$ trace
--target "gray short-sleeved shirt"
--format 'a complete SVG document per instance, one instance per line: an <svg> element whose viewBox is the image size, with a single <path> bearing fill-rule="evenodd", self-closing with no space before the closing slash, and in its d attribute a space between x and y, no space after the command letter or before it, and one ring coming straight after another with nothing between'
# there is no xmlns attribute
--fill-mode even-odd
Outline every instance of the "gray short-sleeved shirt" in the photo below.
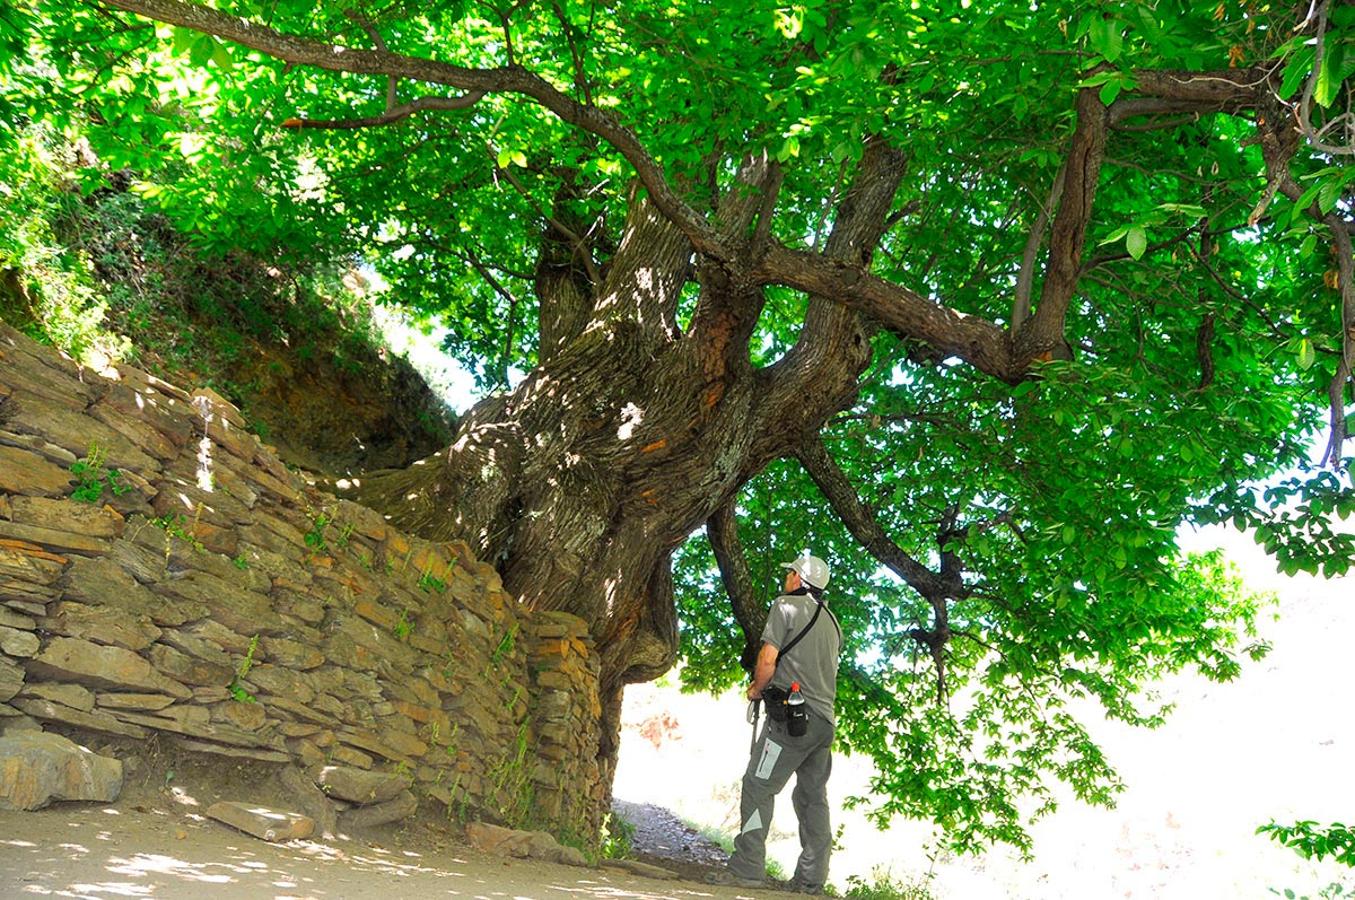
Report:
<svg viewBox="0 0 1355 900"><path fill-rule="evenodd" d="M792 682L798 681L809 709L835 725L834 707L836 691L837 664L841 646L839 630L825 602L823 612L813 626L787 655L780 657L771 685L788 690ZM781 595L773 603L760 640L781 650L805 628L813 617L817 605L812 596L806 595Z"/></svg>

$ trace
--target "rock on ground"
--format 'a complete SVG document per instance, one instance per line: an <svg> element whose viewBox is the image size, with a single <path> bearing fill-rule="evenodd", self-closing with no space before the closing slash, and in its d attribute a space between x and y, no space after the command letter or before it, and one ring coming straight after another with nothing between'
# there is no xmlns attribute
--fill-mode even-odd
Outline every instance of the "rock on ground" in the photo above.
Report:
<svg viewBox="0 0 1355 900"><path fill-rule="evenodd" d="M54 800L82 800L110 802L118 798L123 782L123 765L119 760L100 756L60 735L36 731L13 731L0 738L0 809L40 810Z"/></svg>
<svg viewBox="0 0 1355 900"><path fill-rule="evenodd" d="M287 793L289 798L299 807L303 813L314 820L317 832L320 836L327 837L337 834L337 808L316 784L296 767L285 767L279 776L280 784Z"/></svg>
<svg viewBox="0 0 1355 900"><path fill-rule="evenodd" d="M207 808L205 812L207 816L265 841L274 842L307 838L314 832L315 822L309 817L292 812L273 809L257 805L230 801L220 801Z"/></svg>
<svg viewBox="0 0 1355 900"><path fill-rule="evenodd" d="M480 822L470 822L466 828L467 840L472 846L489 853L520 858L527 858L576 866L588 866L587 861L578 849L561 846L549 833L520 831Z"/></svg>

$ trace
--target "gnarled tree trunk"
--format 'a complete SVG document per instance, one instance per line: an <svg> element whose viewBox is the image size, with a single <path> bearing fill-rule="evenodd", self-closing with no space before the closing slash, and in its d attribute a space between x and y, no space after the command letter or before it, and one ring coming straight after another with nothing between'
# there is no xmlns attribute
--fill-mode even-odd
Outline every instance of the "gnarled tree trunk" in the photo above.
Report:
<svg viewBox="0 0 1355 900"><path fill-rule="evenodd" d="M604 718L599 756L608 781L614 766L623 685L656 678L676 661L677 627L670 567L672 550L734 497L741 486L775 458L789 455L833 413L852 403L870 354L870 324L842 305L813 298L800 340L780 361L762 370L752 366L747 347L763 303L762 291L714 265L693 266L692 248L682 232L642 199L633 203L620 244L594 289L564 272L557 259L537 284L550 342L541 364L508 394L483 400L464 417L450 447L406 470L357 479L356 498L389 514L394 524L434 539L462 538L499 569L507 589L534 609L567 611L588 621L600 650ZM898 155L882 145L869 151L839 210L826 253L856 266L868 262L902 174ZM731 236L752 232L747 252L756 253L756 220L774 188L777 172L761 158L747 161L740 181L749 189L729 193L719 213ZM689 280L701 288L693 318L685 333L675 323L678 295Z"/></svg>

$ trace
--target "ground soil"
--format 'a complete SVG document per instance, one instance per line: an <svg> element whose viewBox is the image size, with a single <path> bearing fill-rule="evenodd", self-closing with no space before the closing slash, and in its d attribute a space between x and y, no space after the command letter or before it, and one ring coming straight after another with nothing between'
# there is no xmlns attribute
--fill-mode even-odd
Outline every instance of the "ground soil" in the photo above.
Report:
<svg viewBox="0 0 1355 900"><path fill-rule="evenodd" d="M59 803L35 812L0 811L0 899L46 896L86 898L195 896L205 890L214 898L415 898L436 896L534 898L725 898L757 895L704 885L704 874L725 864L725 851L659 806L618 801L617 812L636 827L630 859L667 869L682 880L655 880L611 868L580 868L486 855L465 844L463 827L439 814L437 803L427 802L416 816L401 824L332 838L271 844L204 817L204 810L218 800L227 799L293 810L298 808L256 764L174 752L172 742L93 742L90 748L124 760L127 768L123 791L115 804Z"/></svg>
<svg viewBox="0 0 1355 900"><path fill-rule="evenodd" d="M696 881L651 879L608 868L580 868L490 856L465 846L453 825L426 819L400 829L354 837L269 844L202 817L201 810L167 791L157 802L113 805L65 803L35 812L0 811L0 897L189 897L207 893L213 898L419 898L423 897L524 898L593 898L645 900L756 897L761 893L711 887ZM682 826L660 812L631 811L649 832L680 836ZM635 857L658 865L674 867L662 844ZM704 871L689 860L679 865L693 878Z"/></svg>

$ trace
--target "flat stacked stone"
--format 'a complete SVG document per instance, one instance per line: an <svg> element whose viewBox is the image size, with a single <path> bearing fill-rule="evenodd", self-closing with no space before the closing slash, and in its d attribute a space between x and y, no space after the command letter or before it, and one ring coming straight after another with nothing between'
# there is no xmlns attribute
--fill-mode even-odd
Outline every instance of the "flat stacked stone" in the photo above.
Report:
<svg viewBox="0 0 1355 900"><path fill-rule="evenodd" d="M597 656L582 621L550 612L530 619L503 590L498 575L462 542L435 543L400 533L369 509L317 492L250 433L239 411L211 390L186 391L130 366L97 375L0 324L0 734L31 733L42 727L136 739L159 734L183 749L312 773L333 770L327 780L299 776L323 798L341 782L370 785L365 793L341 786L319 805L302 785L294 792L319 812L323 829L368 827L410 815L426 795L465 810L501 811L494 773L524 752L518 777L535 777L540 796L562 823L578 826L577 812L603 789L596 767ZM102 459L103 495L90 504L73 499L75 462Z"/></svg>

